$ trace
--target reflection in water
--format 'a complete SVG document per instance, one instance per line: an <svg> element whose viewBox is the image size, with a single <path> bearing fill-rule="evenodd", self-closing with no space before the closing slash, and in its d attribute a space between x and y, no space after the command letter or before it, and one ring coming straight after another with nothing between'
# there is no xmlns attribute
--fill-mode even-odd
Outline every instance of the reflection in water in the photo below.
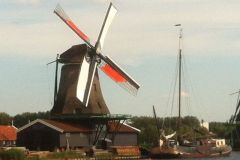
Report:
<svg viewBox="0 0 240 160"><path fill-rule="evenodd" d="M189 160L240 160L240 151L238 152L233 151L230 156L226 157L211 158L204 158L196 159L198 158L192 159L186 159ZM156 160L155 158L154 160ZM177 160L176 158L175 160Z"/></svg>

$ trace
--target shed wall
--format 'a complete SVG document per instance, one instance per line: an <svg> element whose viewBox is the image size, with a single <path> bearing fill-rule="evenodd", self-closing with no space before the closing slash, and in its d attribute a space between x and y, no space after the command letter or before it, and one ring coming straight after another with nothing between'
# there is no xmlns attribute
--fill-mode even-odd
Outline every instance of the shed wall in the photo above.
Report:
<svg viewBox="0 0 240 160"><path fill-rule="evenodd" d="M117 133L114 137L112 145L115 146L137 146L138 144L138 134L134 133ZM113 137L111 136L113 135L109 135L109 138Z"/></svg>
<svg viewBox="0 0 240 160"><path fill-rule="evenodd" d="M67 140L69 144L69 147L81 147L90 146L92 143L92 134L88 133L64 133L60 134L60 147L66 147L67 145Z"/></svg>

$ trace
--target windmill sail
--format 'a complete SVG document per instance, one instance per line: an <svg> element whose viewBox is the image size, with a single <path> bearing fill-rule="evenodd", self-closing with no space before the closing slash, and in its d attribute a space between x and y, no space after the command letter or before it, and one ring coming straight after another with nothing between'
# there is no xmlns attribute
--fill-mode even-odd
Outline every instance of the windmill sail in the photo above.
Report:
<svg viewBox="0 0 240 160"><path fill-rule="evenodd" d="M68 16L64 11L59 4L58 4L55 9L54 12L57 16L65 22L76 34L90 46L92 47L92 44L91 46L89 37L80 30Z"/></svg>
<svg viewBox="0 0 240 160"><path fill-rule="evenodd" d="M108 56L104 56L100 55L102 60L100 64L99 63L99 68L114 81L119 85L131 93L131 94L136 95L138 90L140 86L136 81L132 78L122 69L109 57Z"/></svg>
<svg viewBox="0 0 240 160"><path fill-rule="evenodd" d="M90 94L91 90L94 77L96 70L97 62L96 64L95 59L91 59L90 66L89 65L89 70L88 79L85 92L83 101L82 101L85 106L87 107L88 105ZM80 83L79 81L78 83Z"/></svg>
<svg viewBox="0 0 240 160"><path fill-rule="evenodd" d="M104 40L108 29L117 11L113 6L111 2L108 9L103 23L102 28L99 35L98 40L96 44L95 51L96 49L96 55L99 51L100 54L101 48L102 50ZM89 67L90 67L89 69L88 80L86 85L86 89L84 90L84 94L85 93L83 98L84 98L82 102L86 106L88 105L89 97L90 97L90 93L92 86L93 80L96 70L97 64L96 60L96 56L94 56L90 59L91 61ZM81 88L80 87L80 92L82 92ZM77 82L80 83L82 82Z"/></svg>
<svg viewBox="0 0 240 160"><path fill-rule="evenodd" d="M79 72L79 76L77 86L77 96L80 101L86 106L88 101L85 97L85 96L88 91L87 86L89 75L90 66L89 61L88 63L86 59L84 56L82 63L81 68Z"/></svg>
<svg viewBox="0 0 240 160"><path fill-rule="evenodd" d="M113 5L111 2L110 4L106 14L102 27L100 32L95 48L96 46L96 51L99 52L100 52L103 46L106 35L109 28L112 22L114 17L117 12L117 10Z"/></svg>

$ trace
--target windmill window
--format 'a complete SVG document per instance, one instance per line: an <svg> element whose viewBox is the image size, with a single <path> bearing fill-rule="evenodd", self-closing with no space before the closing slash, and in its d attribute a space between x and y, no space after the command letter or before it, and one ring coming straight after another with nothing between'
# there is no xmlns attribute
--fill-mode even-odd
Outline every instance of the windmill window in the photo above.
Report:
<svg viewBox="0 0 240 160"><path fill-rule="evenodd" d="M94 90L97 91L97 88L95 83L94 86Z"/></svg>
<svg viewBox="0 0 240 160"><path fill-rule="evenodd" d="M66 137L70 137L72 135L70 133L66 133L65 135Z"/></svg>
<svg viewBox="0 0 240 160"><path fill-rule="evenodd" d="M97 103L100 109L102 108L101 104L99 102Z"/></svg>

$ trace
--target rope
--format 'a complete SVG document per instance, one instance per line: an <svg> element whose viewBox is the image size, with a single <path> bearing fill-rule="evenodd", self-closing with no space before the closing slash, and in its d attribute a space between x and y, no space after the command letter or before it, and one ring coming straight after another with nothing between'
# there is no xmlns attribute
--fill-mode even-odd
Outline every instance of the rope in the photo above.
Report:
<svg viewBox="0 0 240 160"><path fill-rule="evenodd" d="M53 102L51 96L51 87L49 77L49 71L48 64L46 70L47 77L48 89L48 93L49 101L50 105L53 105Z"/></svg>

